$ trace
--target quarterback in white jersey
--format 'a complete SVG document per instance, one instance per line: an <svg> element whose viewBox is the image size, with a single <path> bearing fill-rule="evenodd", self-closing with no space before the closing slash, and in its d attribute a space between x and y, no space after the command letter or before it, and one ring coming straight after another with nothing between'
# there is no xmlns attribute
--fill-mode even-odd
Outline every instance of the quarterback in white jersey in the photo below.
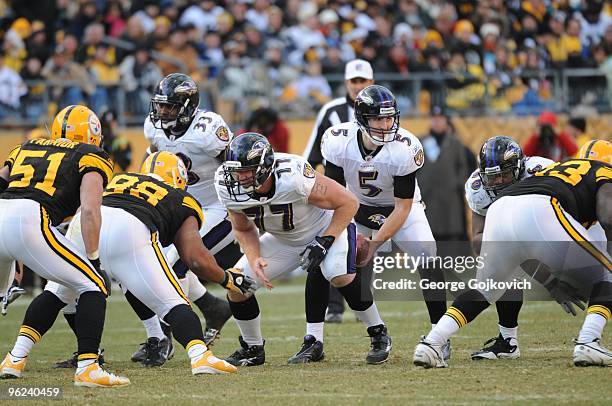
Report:
<svg viewBox="0 0 612 406"><path fill-rule="evenodd" d="M385 343L372 347L366 358L368 363L380 363L386 360L390 350L391 342L373 300L362 299L360 281L355 272L356 240L355 226L351 221L357 209L358 203L354 196L335 182L316 172L304 158L289 154L275 154L266 137L256 133L246 133L234 138L227 149L226 160L216 173L215 185L219 199L227 208L235 235L245 255L239 261L235 266L262 285L272 289L271 280L300 266L308 272L318 272L339 289L351 307L358 314L376 343ZM240 348L226 360L235 365L261 365L266 361L260 327L259 307L255 295L228 294L231 309L241 331ZM307 334L300 352L308 351L313 355L309 361L323 360L323 322L307 326ZM265 232L260 238L259 231Z"/></svg>

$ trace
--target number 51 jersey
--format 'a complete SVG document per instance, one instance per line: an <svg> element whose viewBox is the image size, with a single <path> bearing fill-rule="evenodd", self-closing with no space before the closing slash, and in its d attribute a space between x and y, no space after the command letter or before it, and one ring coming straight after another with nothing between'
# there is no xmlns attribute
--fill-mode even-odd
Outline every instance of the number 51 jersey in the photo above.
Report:
<svg viewBox="0 0 612 406"><path fill-rule="evenodd" d="M215 187L220 200L227 209L243 213L252 220L261 231L266 231L291 246L301 246L309 243L329 225L333 212L329 210L322 209L308 203L308 199L316 181L316 172L304 158L293 154L275 153L275 167L272 174L274 181L272 190L266 195L252 194L245 202L236 202L229 194L225 185L223 165L217 170L215 178Z"/></svg>
<svg viewBox="0 0 612 406"><path fill-rule="evenodd" d="M14 148L10 153L4 164L9 167L10 171L8 188L2 193L1 198L6 199L27 199L36 201L48 211L52 225L57 226L69 217L73 216L80 205L80 188L82 177L89 172L98 172L102 177L104 187L109 182L113 174L113 166L107 153L100 148L90 144L74 142L64 139L53 140L41 139L34 139Z"/></svg>

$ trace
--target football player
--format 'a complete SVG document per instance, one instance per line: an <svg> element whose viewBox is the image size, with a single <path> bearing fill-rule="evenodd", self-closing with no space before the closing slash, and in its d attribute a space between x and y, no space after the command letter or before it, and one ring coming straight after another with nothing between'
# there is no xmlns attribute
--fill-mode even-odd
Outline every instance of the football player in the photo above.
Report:
<svg viewBox="0 0 612 406"><path fill-rule="evenodd" d="M488 139L483 145L480 151L479 162L479 168L475 170L465 184L465 196L472 213L472 239L475 252L479 254L487 210L503 189L512 184L532 175L553 163L550 159L539 157L525 157L519 144L511 138L506 136L495 136ZM472 360L507 358L518 358L520 354L517 337L518 329L518 317L522 304L522 290L510 289L495 303L499 319L499 335L485 343L484 348L471 354Z"/></svg>
<svg viewBox="0 0 612 406"><path fill-rule="evenodd" d="M185 161L189 174L189 192L196 198L203 208L206 219L199 232L206 247L215 256L223 249L223 256L231 255L233 246L235 259L239 258L238 248L233 244L234 240L225 208L218 201L213 185L214 174L221 161L220 156L223 152L232 134L221 116L213 112L199 109L199 90L192 78L181 73L174 73L164 77L156 88L150 104L150 112L144 123L144 134L150 145L149 152L168 151L178 155ZM175 246L169 246L165 253L189 298L202 312L206 320L205 341L210 345L231 315L227 302L212 295L180 259ZM128 294L128 300L143 322L148 338L132 356L132 361L141 362L146 365L161 365L172 353L172 340L166 337L156 316L132 295Z"/></svg>
<svg viewBox="0 0 612 406"><path fill-rule="evenodd" d="M343 123L329 128L323 135L321 150L325 161L325 175L348 188L359 200L359 208L355 216L358 232L369 238L367 254L357 266L365 266L383 243L392 240L405 252L415 255L436 256L436 245L425 212L416 178L416 172L424 163L423 149L418 139L399 125L399 112L395 98L391 92L383 86L371 85L362 90L357 96L355 102L355 121ZM327 283L318 271L307 275L307 288L316 293L317 300L306 303L308 323L322 330L325 310L328 300L325 287ZM435 324L446 310L445 298L427 301L431 322ZM308 349L303 347L289 362L314 362ZM445 348L446 356L450 356L450 342ZM309 332L307 327L306 347ZM434 277L429 271L428 278ZM317 340L323 339L321 333Z"/></svg>
<svg viewBox="0 0 612 406"><path fill-rule="evenodd" d="M355 225L351 221L357 209L358 203L354 196L339 184L315 171L305 159L296 155L275 153L265 136L254 133L245 133L232 139L227 149L226 160L216 173L215 186L220 200L227 208L234 232L245 255L234 266L244 269L244 274L257 279L257 286L273 287L269 281L300 266L307 272L319 272L339 290L367 328L373 343L366 358L367 363L380 363L387 360L391 347L391 339L372 299L362 297L360 275L355 273L356 239ZM232 312L241 332L240 348L226 359L234 365L261 365L265 362L264 342L261 331L259 306L255 296L230 292L228 296ZM322 343L322 323L316 326L310 325L306 341ZM322 345L318 345L313 356L317 360L324 357ZM260 238L258 230L267 232ZM306 290L307 299L312 292Z"/></svg>
<svg viewBox="0 0 612 406"><path fill-rule="evenodd" d="M0 173L0 286L4 286L5 278L9 275L13 260L20 261L42 277L62 284L73 290L79 301L76 314L76 328L78 347L78 364L74 377L74 385L92 387L113 387L129 385L129 379L109 373L101 368L98 362L99 345L104 323L106 300L110 286L106 275L100 270L99 241L101 222L101 204L103 189L112 176L113 166L107 154L100 147L102 135L99 118L85 106L71 105L59 112L52 123L51 140L37 139L31 140L13 149ZM23 373L29 352L51 326L61 308L67 304L46 290L31 302L14 346L0 365L0 377L19 378ZM55 228L66 218L74 215L80 205L82 216L81 227L85 256Z"/></svg>
<svg viewBox="0 0 612 406"><path fill-rule="evenodd" d="M249 292L252 280L241 275L237 269L223 270L204 246L198 233L204 219L201 208L195 199L184 190L187 183L187 171L181 159L173 154L164 151L154 153L145 160L140 173L128 173L115 176L106 189L102 203L102 226L100 234L100 256L104 269L137 299L141 301L171 327L177 341L186 348L194 375L205 373L230 373L236 371L235 367L217 358L207 349L199 320L189 305L189 301L163 253L162 248L174 243L183 259L189 262L200 277L216 282L227 289L239 292ZM71 302L75 296L69 288L57 285L45 288L52 291L64 302ZM83 220L78 212L74 218L68 233L78 246L82 240L74 226Z"/></svg>
<svg viewBox="0 0 612 406"><path fill-rule="evenodd" d="M534 259L548 266L558 280L556 290L561 290L576 298L589 297L587 315L574 348L573 361L576 366L612 365L612 353L600 344L600 340L604 327L612 312L612 262L605 246L612 237L612 152L612 144L602 141L596 154L590 155L593 159L573 159L551 165L531 177L507 187L499 198L488 209L483 233L481 254L484 258L484 267L477 272L477 282L512 280L516 275L516 267L528 260ZM452 334L476 317L503 294L503 289L493 288L467 291L458 297L437 325L416 346L413 359L415 365L427 368L448 366L441 356L441 347ZM598 220L605 231L605 238L588 228Z"/></svg>

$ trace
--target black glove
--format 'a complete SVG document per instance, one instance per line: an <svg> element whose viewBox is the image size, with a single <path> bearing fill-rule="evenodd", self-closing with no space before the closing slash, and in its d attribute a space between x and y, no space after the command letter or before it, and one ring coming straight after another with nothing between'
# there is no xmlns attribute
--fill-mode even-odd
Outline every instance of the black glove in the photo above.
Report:
<svg viewBox="0 0 612 406"><path fill-rule="evenodd" d="M111 281L108 275L105 271L101 269L100 259L98 258L96 259L89 259L90 262L94 267L97 273L103 278L105 286L106 286L107 290L107 296L111 296Z"/></svg>
<svg viewBox="0 0 612 406"><path fill-rule="evenodd" d="M574 304L584 311L585 307L586 298L581 295L580 294L577 289L566 283L555 278L553 278L543 286L548 290L550 294L561 306L568 314L577 315Z"/></svg>
<svg viewBox="0 0 612 406"><path fill-rule="evenodd" d="M308 272L315 270L318 267L325 257L329 249L335 241L335 237L331 236L323 236L321 237L317 236L313 241L309 243L305 250L300 253L301 257L301 268Z"/></svg>
<svg viewBox="0 0 612 406"><path fill-rule="evenodd" d="M255 291L255 283L252 278L249 277L242 274L240 269L236 268L232 268L224 271L225 275L224 280L220 284L221 286L230 291L241 294L245 294L250 293Z"/></svg>

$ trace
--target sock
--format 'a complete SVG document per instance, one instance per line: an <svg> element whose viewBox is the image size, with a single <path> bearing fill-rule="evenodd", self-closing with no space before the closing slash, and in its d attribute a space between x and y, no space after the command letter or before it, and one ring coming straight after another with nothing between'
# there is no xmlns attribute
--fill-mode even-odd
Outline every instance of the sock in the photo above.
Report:
<svg viewBox="0 0 612 406"><path fill-rule="evenodd" d="M200 340L195 340L191 342L186 346L186 347L188 355L191 360L193 360L198 357L205 353L208 349L204 342Z"/></svg>
<svg viewBox="0 0 612 406"><path fill-rule="evenodd" d="M131 291L126 291L125 294L126 299L141 321L147 320L155 316L155 313L150 309L130 292Z"/></svg>
<svg viewBox="0 0 612 406"><path fill-rule="evenodd" d="M320 269L316 269L311 272L307 273L307 278L305 288L305 305L306 319L308 323L323 323L325 318L325 314L329 299L330 285L323 275Z"/></svg>
<svg viewBox="0 0 612 406"><path fill-rule="evenodd" d="M79 357L89 358L90 354L94 354L97 360L99 347L104 325L106 308L106 297L101 291L89 291L81 294L78 300L76 318L76 325L78 349Z"/></svg>
<svg viewBox="0 0 612 406"><path fill-rule="evenodd" d="M587 310L587 316L586 316L578 337L578 342L583 343L588 343L601 338L603 330L607 322L606 313L609 318L610 310L606 308L607 314L605 310L601 311L602 306L595 305L589 307Z"/></svg>
<svg viewBox="0 0 612 406"><path fill-rule="evenodd" d="M518 318L523 302L523 294L522 290L508 289L496 303L496 307L499 321L499 325L507 327L518 327Z"/></svg>
<svg viewBox="0 0 612 406"><path fill-rule="evenodd" d="M78 369L86 367L98 361L98 354L96 353L85 353L83 354L79 354L77 360L77 367Z"/></svg>
<svg viewBox="0 0 612 406"><path fill-rule="evenodd" d="M142 322L145 328L147 334L147 338L155 337L161 340L165 335L161 327L159 319L156 315L146 320L143 320Z"/></svg>
<svg viewBox="0 0 612 406"><path fill-rule="evenodd" d="M249 346L256 345L263 345L263 338L261 333L260 320L260 310L255 296L254 295L242 302L235 302L229 301L230 308L240 330L242 338Z"/></svg>
<svg viewBox="0 0 612 406"><path fill-rule="evenodd" d="M314 323L310 323L308 322L306 326L306 335L311 335L315 337L317 341L319 341L323 342L323 338L324 334L323 335L324 327L324 322Z"/></svg>
<svg viewBox="0 0 612 406"><path fill-rule="evenodd" d="M423 296L428 312L431 324L436 324L441 317L443 316L447 309L446 298L446 293L445 289L427 289L422 291ZM442 270L438 269L427 269L417 268L421 279L427 279L431 282L444 282L445 280Z"/></svg>
<svg viewBox="0 0 612 406"><path fill-rule="evenodd" d="M517 339L518 327L505 327L500 324L499 325L499 330L503 338L506 339L511 337Z"/></svg>
<svg viewBox="0 0 612 406"><path fill-rule="evenodd" d="M435 326L426 337L426 342L436 345L444 345L452 335L458 331L460 327L453 317L447 315L443 315Z"/></svg>
<svg viewBox="0 0 612 406"><path fill-rule="evenodd" d="M380 316L377 308L376 303L372 303L372 305L367 309L363 311L355 311L356 316L367 326L365 327L370 327L379 325L384 324Z"/></svg>
<svg viewBox="0 0 612 406"><path fill-rule="evenodd" d="M350 308L356 312L354 313L365 311L370 308L373 303L373 300L371 292L368 285L363 289L362 289L360 273L357 273L352 281L348 284L342 287L337 287L347 302Z"/></svg>
<svg viewBox="0 0 612 406"><path fill-rule="evenodd" d="M71 329L75 335L76 337L76 314L74 313L64 313L64 317Z"/></svg>
<svg viewBox="0 0 612 406"><path fill-rule="evenodd" d="M172 308L163 319L172 327L172 331L176 340L185 348L191 343L198 341L203 343L203 333L201 323L198 317L192 309L186 304L181 304Z"/></svg>
<svg viewBox="0 0 612 406"><path fill-rule="evenodd" d="M17 362L19 360L28 356L33 346L37 341L34 341L30 336L36 332L26 326L22 326L19 334L13 348L10 352L11 357L13 362ZM26 329L28 335L22 335L22 330Z"/></svg>

